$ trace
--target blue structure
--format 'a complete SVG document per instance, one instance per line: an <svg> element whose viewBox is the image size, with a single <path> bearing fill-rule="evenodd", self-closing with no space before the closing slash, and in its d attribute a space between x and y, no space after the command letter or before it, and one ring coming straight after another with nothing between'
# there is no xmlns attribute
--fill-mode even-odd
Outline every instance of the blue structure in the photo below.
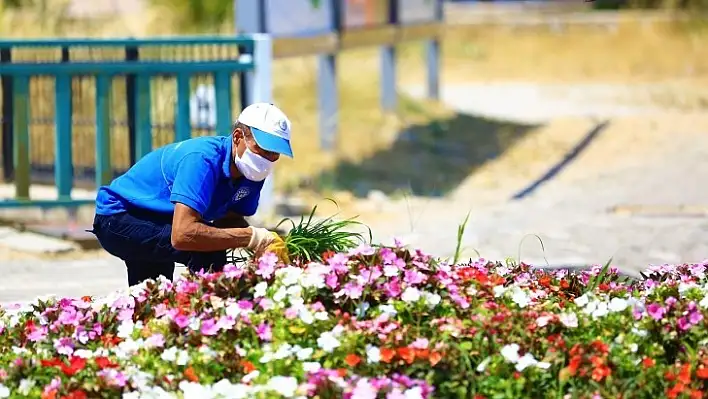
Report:
<svg viewBox="0 0 708 399"><path fill-rule="evenodd" d="M130 39L96 40L46 40L0 41L0 53L4 62L0 66L3 94L3 157L5 178L15 181L16 199L0 202L0 207L73 207L94 202L72 199L71 193L75 178L74 148L92 144L95 149L95 185L103 185L128 167L116 168L111 156L113 130L128 125L130 165L152 150L155 137L153 130L160 127L152 119L155 104L152 100L152 91L167 79L176 85L174 120L167 124L173 132L173 140L180 141L192 137L189 106L192 80L197 76L207 76L214 81L216 104L216 134L230 135L232 120L232 79L237 76L254 84L241 91L240 99L241 107L253 102L271 101L272 45L269 36L256 34L236 37L182 37L138 40ZM32 165L30 147L40 145L49 137L30 137L30 126L46 124L48 120L32 118L31 103L43 106L45 102L53 103L54 157L53 172L59 198L52 200L32 200L29 195ZM179 60L159 52L166 47L186 49L206 46L223 50L224 55L207 60ZM83 109L89 106L76 92L78 87L85 96L81 83L91 81L95 120L91 122L77 120L74 106L77 102ZM91 123L95 130L95 143L76 143L73 131ZM120 60L90 60L92 51L117 49L127 57ZM62 54L57 59L39 62L15 59L28 50L35 54L48 53ZM30 87L48 83L47 78L54 84L53 101L45 99L41 93L31 92ZM127 118L120 120L114 114L116 110L124 110ZM124 91L120 97L115 94L117 83L122 83ZM118 104L113 100L118 96L124 101Z"/></svg>

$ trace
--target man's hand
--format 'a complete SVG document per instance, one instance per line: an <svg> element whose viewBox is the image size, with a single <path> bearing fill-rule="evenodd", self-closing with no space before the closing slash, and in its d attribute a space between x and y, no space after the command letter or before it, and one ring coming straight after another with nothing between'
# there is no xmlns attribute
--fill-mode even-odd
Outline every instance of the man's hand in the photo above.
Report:
<svg viewBox="0 0 708 399"><path fill-rule="evenodd" d="M252 235L247 248L254 251L257 254L262 254L269 245L274 241L274 237L272 233L268 230L263 228L258 228L252 226L248 228L252 231Z"/></svg>

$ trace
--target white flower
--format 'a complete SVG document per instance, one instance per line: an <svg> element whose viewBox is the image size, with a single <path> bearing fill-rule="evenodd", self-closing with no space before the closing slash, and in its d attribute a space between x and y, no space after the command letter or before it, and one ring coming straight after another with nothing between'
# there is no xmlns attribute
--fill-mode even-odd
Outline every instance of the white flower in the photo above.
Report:
<svg viewBox="0 0 708 399"><path fill-rule="evenodd" d="M0 398L5 399L3 398L8 398L10 395L10 390L6 386L1 383L0 384Z"/></svg>
<svg viewBox="0 0 708 399"><path fill-rule="evenodd" d="M583 295L579 297L574 300L575 304L580 307L583 307L587 305L589 301L587 294L583 294Z"/></svg>
<svg viewBox="0 0 708 399"><path fill-rule="evenodd" d="M330 353L336 348L340 346L340 343L333 332L323 332L317 340L318 347L322 348L326 352Z"/></svg>
<svg viewBox="0 0 708 399"><path fill-rule="evenodd" d="M532 354L528 353L525 354L525 355L518 359L517 363L516 364L516 370L520 372L527 368L528 367L537 365L538 361L534 358Z"/></svg>
<svg viewBox="0 0 708 399"><path fill-rule="evenodd" d="M305 273L302 274L300 278L300 285L305 288L313 288L320 289L325 287L325 277L324 277L327 272L327 268L323 266L310 266Z"/></svg>
<svg viewBox="0 0 708 399"><path fill-rule="evenodd" d="M84 359L89 359L93 357L93 352L89 350L83 349L79 349L75 351L74 351L73 355Z"/></svg>
<svg viewBox="0 0 708 399"><path fill-rule="evenodd" d="M259 283L255 286L254 298L265 297L266 293L268 286L267 282L264 281Z"/></svg>
<svg viewBox="0 0 708 399"><path fill-rule="evenodd" d="M273 296L273 300L277 302L282 302L285 297L287 296L287 292L285 287L280 287Z"/></svg>
<svg viewBox="0 0 708 399"><path fill-rule="evenodd" d="M368 345L366 349L367 361L369 363L378 363L380 360L380 350L377 346Z"/></svg>
<svg viewBox="0 0 708 399"><path fill-rule="evenodd" d="M500 352L503 357L508 361L512 363L516 363L519 359L519 355L518 353L519 349L519 345L517 344L508 344L510 345L505 345L501 350Z"/></svg>
<svg viewBox="0 0 708 399"><path fill-rule="evenodd" d="M615 297L616 298L612 298L609 304L609 309L613 312L621 312L625 310L629 305L628 301L624 299Z"/></svg>
<svg viewBox="0 0 708 399"><path fill-rule="evenodd" d="M476 371L481 373L484 372L487 366L491 361L491 357L487 357L476 367Z"/></svg>
<svg viewBox="0 0 708 399"><path fill-rule="evenodd" d="M401 299L405 302L409 303L413 302L417 302L420 298L421 294L419 290L413 287L409 287L404 290L404 291L401 296Z"/></svg>
<svg viewBox="0 0 708 399"><path fill-rule="evenodd" d="M319 311L314 314L314 318L317 320L324 321L328 319L328 313L325 311Z"/></svg>
<svg viewBox="0 0 708 399"><path fill-rule="evenodd" d="M121 338L125 339L131 336L134 330L135 326L135 325L132 320L124 320L118 327L117 332L117 336Z"/></svg>
<svg viewBox="0 0 708 399"><path fill-rule="evenodd" d="M595 318L598 318L606 316L609 312L608 306L606 302L597 302L596 310L595 308L591 315Z"/></svg>
<svg viewBox="0 0 708 399"><path fill-rule="evenodd" d="M304 323L308 325L313 323L315 319L314 318L313 314L304 306L299 309L298 313L299 317L303 322Z"/></svg>
<svg viewBox="0 0 708 399"><path fill-rule="evenodd" d="M422 390L422 388L418 386L405 390L404 395L405 399L423 399Z"/></svg>
<svg viewBox="0 0 708 399"><path fill-rule="evenodd" d="M175 347L171 347L167 349L160 355L161 359L167 362L175 362L177 358L177 350L179 350Z"/></svg>
<svg viewBox="0 0 708 399"><path fill-rule="evenodd" d="M552 319L552 317L550 316L541 316L536 319L536 324L540 327L545 327Z"/></svg>
<svg viewBox="0 0 708 399"><path fill-rule="evenodd" d="M542 369L547 369L551 367L551 364L548 362L541 361L536 363L536 367Z"/></svg>
<svg viewBox="0 0 708 399"><path fill-rule="evenodd" d="M247 384L249 383L260 375L260 371L259 370L255 370L250 373L246 374L242 379L242 383Z"/></svg>
<svg viewBox="0 0 708 399"><path fill-rule="evenodd" d="M282 282L285 286L289 286L297 284L304 270L298 267L288 266L288 267L280 269L276 271L276 275L283 275Z"/></svg>
<svg viewBox="0 0 708 399"><path fill-rule="evenodd" d="M527 293L523 290L515 286L512 295L512 300L521 308L528 306L530 302L530 298Z"/></svg>
<svg viewBox="0 0 708 399"><path fill-rule="evenodd" d="M178 385L184 396L184 399L204 399L213 397L210 387L206 386L193 382L183 380Z"/></svg>
<svg viewBox="0 0 708 399"><path fill-rule="evenodd" d="M389 277L395 277L399 275L400 271L398 267L393 265L386 265L383 270L384 274L384 276Z"/></svg>
<svg viewBox="0 0 708 399"><path fill-rule="evenodd" d="M316 362L303 362L302 365L303 367L303 371L308 372L315 372L322 368L321 367L320 363Z"/></svg>
<svg viewBox="0 0 708 399"><path fill-rule="evenodd" d="M30 379L22 379L19 384L18 393L22 394L23 395L28 396L31 390L36 384L34 380Z"/></svg>
<svg viewBox="0 0 708 399"><path fill-rule="evenodd" d="M387 305L383 304L379 306L379 310L384 314L386 314L390 316L395 316L397 313L394 306L392 305Z"/></svg>
<svg viewBox="0 0 708 399"><path fill-rule="evenodd" d="M632 353L636 353L638 349L638 345L635 343L633 343L629 345L629 348Z"/></svg>
<svg viewBox="0 0 708 399"><path fill-rule="evenodd" d="M249 394L249 386L242 384L232 384L228 379L223 379L213 385L212 388L213 394L217 397L229 398L234 399L240 399L247 398Z"/></svg>
<svg viewBox="0 0 708 399"><path fill-rule="evenodd" d="M188 352L184 350L180 350L177 355L176 364L182 366L186 365L189 361L189 356Z"/></svg>
<svg viewBox="0 0 708 399"><path fill-rule="evenodd" d="M497 298L502 296L506 292L507 288L503 286L499 285L493 287L494 296L497 297Z"/></svg>
<svg viewBox="0 0 708 399"><path fill-rule="evenodd" d="M314 352L314 349L310 348L304 348L297 351L296 356L299 360L305 360L310 358Z"/></svg>
<svg viewBox="0 0 708 399"><path fill-rule="evenodd" d="M293 377L275 376L270 378L267 384L268 389L278 392L281 396L290 397L294 396L298 387L298 383L296 378Z"/></svg>
<svg viewBox="0 0 708 399"><path fill-rule="evenodd" d="M425 292L424 295L425 301L427 305L431 308L433 308L439 304L441 300L441 296L437 294Z"/></svg>
<svg viewBox="0 0 708 399"><path fill-rule="evenodd" d="M569 328L574 328L578 327L578 319L576 314L574 313L566 313L559 315L560 322L566 327Z"/></svg>
<svg viewBox="0 0 708 399"><path fill-rule="evenodd" d="M703 299L699 302L699 306L705 309L708 309L708 294L706 295L705 295Z"/></svg>

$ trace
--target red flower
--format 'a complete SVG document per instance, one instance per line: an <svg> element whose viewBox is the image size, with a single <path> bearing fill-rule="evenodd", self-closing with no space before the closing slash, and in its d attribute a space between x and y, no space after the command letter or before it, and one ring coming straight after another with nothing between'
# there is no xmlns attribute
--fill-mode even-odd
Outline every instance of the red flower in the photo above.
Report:
<svg viewBox="0 0 708 399"><path fill-rule="evenodd" d="M406 363L411 364L414 362L415 358L415 352L410 348L406 347L402 347L397 349L397 353Z"/></svg>
<svg viewBox="0 0 708 399"><path fill-rule="evenodd" d="M702 366L697 369L696 374L699 379L708 379L708 367L702 367Z"/></svg>
<svg viewBox="0 0 708 399"><path fill-rule="evenodd" d="M582 362L582 358L580 355L576 355L571 358L568 368L572 376L576 374L578 369Z"/></svg>
<svg viewBox="0 0 708 399"><path fill-rule="evenodd" d="M593 348L603 354L604 354L608 353L609 347L608 345L603 342L599 340L596 340L592 342L592 344Z"/></svg>
<svg viewBox="0 0 708 399"><path fill-rule="evenodd" d="M343 378L344 377L347 375L347 370L343 368L340 368L336 370L339 377Z"/></svg>
<svg viewBox="0 0 708 399"><path fill-rule="evenodd" d="M666 395L669 399L673 399L677 398L680 393L682 393L685 387L682 383L678 383L673 387L669 389L667 389Z"/></svg>
<svg viewBox="0 0 708 399"><path fill-rule="evenodd" d="M396 353L393 349L387 348L381 348L380 351L380 356L381 360L385 363L390 363L391 361L394 357Z"/></svg>
<svg viewBox="0 0 708 399"><path fill-rule="evenodd" d="M560 281L560 285L562 289L568 289L570 287L570 283L567 280L563 279L561 280Z"/></svg>
<svg viewBox="0 0 708 399"><path fill-rule="evenodd" d="M198 382L199 378L192 367L190 367L192 366L188 367L184 370L184 374L185 378L191 382Z"/></svg>
<svg viewBox="0 0 708 399"><path fill-rule="evenodd" d="M689 385L691 380L691 366L690 364L686 364L682 366L678 376L678 381L683 384L685 385Z"/></svg>
<svg viewBox="0 0 708 399"><path fill-rule="evenodd" d="M692 390L690 394L690 399L700 399L704 398L703 393L702 391L698 390Z"/></svg>
<svg viewBox="0 0 708 399"><path fill-rule="evenodd" d="M354 367L361 362L361 357L355 354L349 354L345 357L345 361L350 367Z"/></svg>
<svg viewBox="0 0 708 399"><path fill-rule="evenodd" d="M61 363L60 366L61 369L64 374L70 377L74 375L84 369L86 365L86 360L80 357L72 356L69 364Z"/></svg>
<svg viewBox="0 0 708 399"><path fill-rule="evenodd" d="M87 394L83 391L82 390L78 390L72 392L67 395L61 397L61 399L86 399L88 398Z"/></svg>
<svg viewBox="0 0 708 399"><path fill-rule="evenodd" d="M438 352L432 352L429 357L429 361L432 367L433 365L433 367L437 364L442 360L442 354Z"/></svg>
<svg viewBox="0 0 708 399"><path fill-rule="evenodd" d="M545 275L538 279L539 286L540 285L547 288L550 287L551 283L551 279L550 276L546 275Z"/></svg>
<svg viewBox="0 0 708 399"><path fill-rule="evenodd" d="M109 358L101 356L102 357L96 357L94 361L99 368L100 369L110 368L114 368L118 367L118 363L113 363Z"/></svg>
<svg viewBox="0 0 708 399"><path fill-rule="evenodd" d="M591 376L593 380L600 382L611 374L611 370L608 366L604 365L603 365L596 367L593 371Z"/></svg>
<svg viewBox="0 0 708 399"><path fill-rule="evenodd" d="M329 250L323 253L322 254L322 258L323 262L327 262L327 260L331 258L336 253L333 251Z"/></svg>
<svg viewBox="0 0 708 399"><path fill-rule="evenodd" d="M241 360L241 365L247 374L252 372L256 370L256 367L250 361L244 360L242 362Z"/></svg>
<svg viewBox="0 0 708 399"><path fill-rule="evenodd" d="M647 369L652 367L655 365L655 361L651 358L647 357L644 357L642 361L642 363L645 369Z"/></svg>
<svg viewBox="0 0 708 399"><path fill-rule="evenodd" d="M62 361L61 360L57 358L52 358L54 359L42 359L40 364L44 367L56 367L61 365Z"/></svg>

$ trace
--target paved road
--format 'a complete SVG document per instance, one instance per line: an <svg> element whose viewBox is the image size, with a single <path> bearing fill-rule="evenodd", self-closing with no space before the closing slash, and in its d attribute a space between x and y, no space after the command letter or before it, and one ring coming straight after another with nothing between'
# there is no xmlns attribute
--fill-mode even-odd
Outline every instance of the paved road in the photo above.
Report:
<svg viewBox="0 0 708 399"><path fill-rule="evenodd" d="M506 112L508 119L534 117L536 123L548 124L517 145L513 154L497 159L459 185L448 199L415 199L383 202L367 201L358 204L356 210L362 213L362 220L372 227L376 241L391 242L393 236L405 237L411 245L437 255L453 254L458 226L469 210L471 215L463 241L465 246L478 250L484 258L496 260L518 256L522 239L521 260L542 266L546 258L551 265L569 265L603 263L613 255L615 264L635 273L651 263L697 262L708 258L708 217L683 215L650 217L608 213L609 208L620 205L695 205L708 207L708 149L708 117L700 112L687 113L663 109L647 114L643 108L623 108L619 114L605 104L587 115L592 106L582 101L577 104L586 113L570 112L567 105L554 114L542 96L527 96L527 102L520 100L529 85L519 85L517 94L507 87L506 95L516 101L498 102L499 109L485 110L471 99L469 93L486 94L477 85L444 92L444 101L470 113ZM102 294L124 286L125 272L122 264L108 255L89 259L57 261L22 259L0 261L0 302L32 299L40 294L73 295ZM610 125L579 156L554 178L520 200L510 200L513 195L560 161L594 123L590 117L610 118ZM564 116L563 112L572 114L579 122L555 124L549 121ZM543 253L531 234L539 234L545 246ZM533 107L543 111L541 120L527 111ZM490 86L487 98L494 99L498 88ZM464 254L474 256L469 248Z"/></svg>

